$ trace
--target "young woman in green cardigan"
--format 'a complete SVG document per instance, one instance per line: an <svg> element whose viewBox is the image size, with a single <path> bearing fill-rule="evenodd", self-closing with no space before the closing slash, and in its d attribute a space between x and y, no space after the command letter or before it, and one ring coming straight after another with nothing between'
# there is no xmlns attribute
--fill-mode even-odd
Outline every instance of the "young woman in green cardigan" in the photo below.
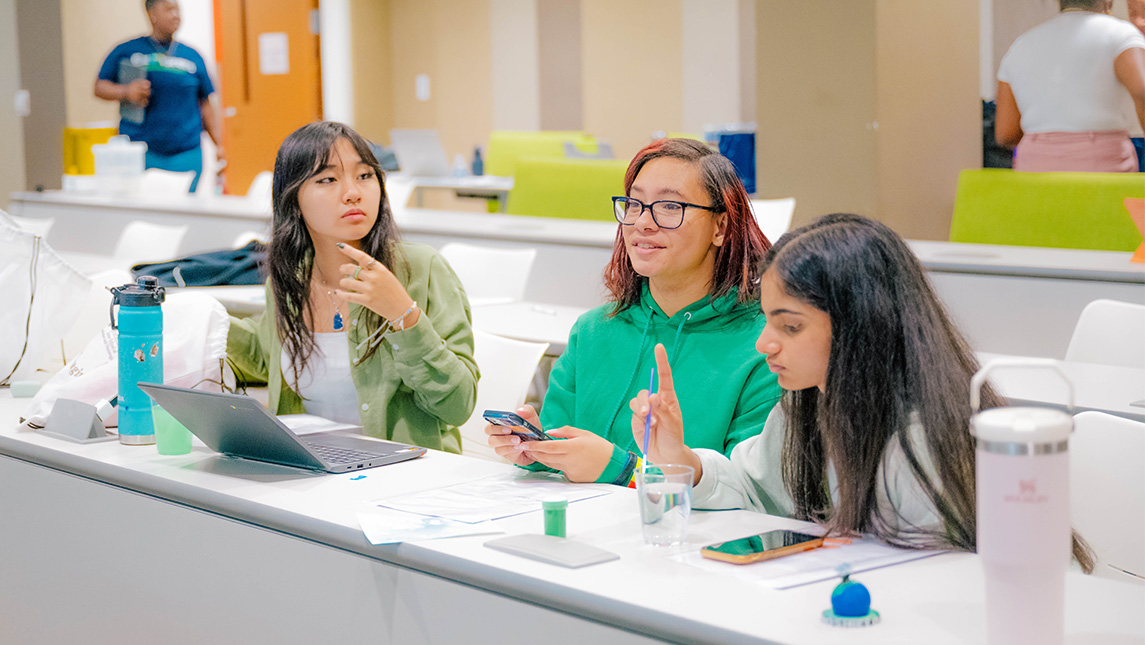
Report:
<svg viewBox="0 0 1145 645"><path fill-rule="evenodd" d="M268 383L270 408L278 414L309 413L361 426L367 435L457 453L461 450L458 426L468 419L474 407L478 372L474 357L469 303L458 279L440 255L429 246L400 242L377 161L360 135L340 123L316 122L296 130L282 144L276 157L273 185L273 225L268 259L267 308L262 316L233 320L228 337L228 359L242 380Z"/></svg>

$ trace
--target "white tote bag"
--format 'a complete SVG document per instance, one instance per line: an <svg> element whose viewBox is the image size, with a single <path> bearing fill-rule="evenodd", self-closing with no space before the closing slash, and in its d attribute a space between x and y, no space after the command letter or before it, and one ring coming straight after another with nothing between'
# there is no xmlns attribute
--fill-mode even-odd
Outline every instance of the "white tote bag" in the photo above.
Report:
<svg viewBox="0 0 1145 645"><path fill-rule="evenodd" d="M69 265L39 237L10 225L6 217L0 219L0 304L0 376L0 384L27 379L34 374L46 352L67 332L84 303L90 288L90 281Z"/></svg>

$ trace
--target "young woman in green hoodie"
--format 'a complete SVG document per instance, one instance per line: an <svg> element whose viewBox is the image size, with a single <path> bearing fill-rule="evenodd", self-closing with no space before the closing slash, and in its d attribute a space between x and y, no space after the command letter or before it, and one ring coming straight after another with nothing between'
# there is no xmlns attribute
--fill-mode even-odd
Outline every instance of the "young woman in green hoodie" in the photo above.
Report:
<svg viewBox="0 0 1145 645"><path fill-rule="evenodd" d="M628 401L647 385L654 365L653 346L663 343L685 380L677 382L681 407L689 420L687 441L728 455L738 443L759 433L781 391L761 355L744 362L766 321L758 306L759 263L770 244L755 222L747 195L730 162L697 140L664 138L638 152L625 173L625 196L613 198L619 226L613 256L603 275L613 301L584 314L573 327L566 350L554 366L540 416L528 405L517 413L560 441L523 441L501 426L486 426L490 445L503 457L526 469L562 471L571 481L629 484L640 454L629 427Z"/></svg>

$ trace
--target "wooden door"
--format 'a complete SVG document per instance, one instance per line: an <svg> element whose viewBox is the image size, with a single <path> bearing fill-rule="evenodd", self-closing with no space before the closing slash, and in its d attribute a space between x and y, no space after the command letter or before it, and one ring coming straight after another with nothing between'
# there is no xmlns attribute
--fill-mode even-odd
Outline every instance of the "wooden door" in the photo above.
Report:
<svg viewBox="0 0 1145 645"><path fill-rule="evenodd" d="M223 136L228 165L225 175L227 194L244 195L258 172L273 170L274 159L280 142L297 127L321 118L319 39L316 30L318 0L214 0L216 55L219 63L224 132Z"/></svg>

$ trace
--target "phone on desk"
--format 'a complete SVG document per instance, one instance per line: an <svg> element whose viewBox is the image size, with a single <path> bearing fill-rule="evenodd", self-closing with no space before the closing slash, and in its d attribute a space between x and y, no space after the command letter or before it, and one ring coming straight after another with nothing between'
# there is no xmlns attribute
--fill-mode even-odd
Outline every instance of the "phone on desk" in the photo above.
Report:
<svg viewBox="0 0 1145 645"><path fill-rule="evenodd" d="M821 547L823 543L823 537L786 530L775 530L756 535L707 546L701 550L701 556L708 558L738 564L746 564L773 559Z"/></svg>
<svg viewBox="0 0 1145 645"><path fill-rule="evenodd" d="M491 410L485 410L483 416L489 423L510 428L513 434L524 440L532 441L536 440L540 441L553 440L550 436L515 413L507 411Z"/></svg>

